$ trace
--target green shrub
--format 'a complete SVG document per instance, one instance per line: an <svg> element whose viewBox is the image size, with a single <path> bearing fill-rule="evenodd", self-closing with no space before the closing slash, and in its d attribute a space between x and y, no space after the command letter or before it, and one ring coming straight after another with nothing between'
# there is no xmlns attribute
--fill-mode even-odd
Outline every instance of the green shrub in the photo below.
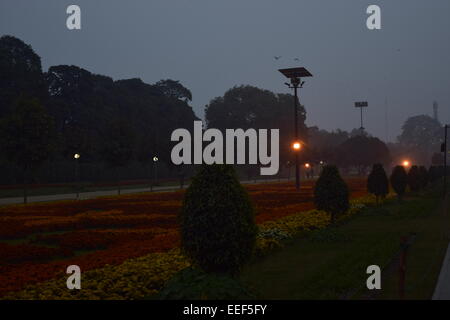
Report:
<svg viewBox="0 0 450 320"><path fill-rule="evenodd" d="M240 184L232 166L226 165L203 165L187 190L183 203L183 208L180 214L181 244L185 253L192 261L196 265L207 272L224 273L234 275L238 274L241 268L250 257L254 248L258 230L254 220L254 211L246 191Z"/></svg>
<svg viewBox="0 0 450 320"><path fill-rule="evenodd" d="M198 269L189 267L178 272L172 279L168 281L166 285L158 294L156 298L163 300L201 300L199 299L222 300L249 299L255 299L255 296L243 285L237 280L227 275L219 274L206 273Z"/></svg>
<svg viewBox="0 0 450 320"><path fill-rule="evenodd" d="M328 165L324 167L320 176L316 183L314 190L314 202L317 209L322 210L330 214L332 223L334 223L338 214L345 213L349 208L349 190L344 180L342 179L336 166Z"/></svg>
<svg viewBox="0 0 450 320"><path fill-rule="evenodd" d="M372 169L368 177L367 184L367 188L368 192L375 195L377 203L378 203L380 197L384 198L389 192L389 182L385 170L381 164L375 164Z"/></svg>
<svg viewBox="0 0 450 320"><path fill-rule="evenodd" d="M406 172L403 166L397 165L394 169L391 175L390 179L391 185L397 195L399 199L400 200L403 196L406 190L407 185L408 181L408 177Z"/></svg>
<svg viewBox="0 0 450 320"><path fill-rule="evenodd" d="M407 176L407 180L408 186L409 186L411 191L416 192L420 190L421 189L421 185L419 169L416 165L415 165L411 167L411 168L408 172Z"/></svg>

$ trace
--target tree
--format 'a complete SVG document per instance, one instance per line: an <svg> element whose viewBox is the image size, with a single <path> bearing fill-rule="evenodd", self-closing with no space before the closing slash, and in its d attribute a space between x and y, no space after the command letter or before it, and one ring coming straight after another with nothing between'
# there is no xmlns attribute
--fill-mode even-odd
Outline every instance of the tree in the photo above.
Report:
<svg viewBox="0 0 450 320"><path fill-rule="evenodd" d="M384 198L389 192L389 182L385 170L381 164L374 164L373 168L368 177L367 186L368 192L375 195L377 203L378 203L380 197Z"/></svg>
<svg viewBox="0 0 450 320"><path fill-rule="evenodd" d="M1 149L7 160L21 168L23 171L24 193L24 203L27 203L27 186L30 177L33 178L37 170L52 154L55 149L56 137L53 118L48 115L45 109L37 99L32 99L22 98L17 101L11 113L0 121L0 141Z"/></svg>
<svg viewBox="0 0 450 320"><path fill-rule="evenodd" d="M399 143L408 150L408 151L418 163L429 163L432 155L439 148L443 134L443 129L439 121L427 115L419 115L408 118L402 127L402 132L398 139Z"/></svg>
<svg viewBox="0 0 450 320"><path fill-rule="evenodd" d="M220 130L241 128L245 130L251 128L260 129L279 129L280 153L280 163L285 163L293 160L292 144L294 135L294 96L287 94L276 94L268 90L264 90L253 86L245 85L234 87L225 92L224 96L213 98L205 108L205 118L208 128L216 128ZM298 103L298 114L299 136L303 142L307 142L307 129L304 123L306 119L306 112L303 106Z"/></svg>
<svg viewBox="0 0 450 320"><path fill-rule="evenodd" d="M121 190L119 172L119 168L126 166L133 156L135 135L131 127L126 121L116 120L111 122L106 130L103 142L104 146L102 154L106 163L115 168L116 172L118 187L118 193L120 196Z"/></svg>
<svg viewBox="0 0 450 320"><path fill-rule="evenodd" d="M20 97L34 98L39 99L41 103L45 103L47 96L47 90L43 76L40 57L35 53L31 47L19 39L11 36L2 36L0 39L0 117L4 116L11 112L15 101Z"/></svg>
<svg viewBox="0 0 450 320"><path fill-rule="evenodd" d="M347 140L338 147L336 151L336 160L337 164L343 167L357 167L362 175L369 166L374 163L388 164L390 161L390 153L386 145L380 140L378 138L359 135L351 138Z"/></svg>
<svg viewBox="0 0 450 320"><path fill-rule="evenodd" d="M316 126L308 127L308 142L309 148L307 148L309 152L307 156L311 162L318 163L321 161L333 159L333 156L337 147L344 142L348 140L349 136L348 132L338 129L335 131L328 132L327 130L320 129Z"/></svg>
<svg viewBox="0 0 450 320"><path fill-rule="evenodd" d="M176 99L181 100L187 103L188 101L192 101L192 94L190 90L185 87L178 81L177 81L169 79L165 80L162 80L158 81L155 85L155 87L159 89L165 96Z"/></svg>
<svg viewBox="0 0 450 320"><path fill-rule="evenodd" d="M419 169L419 177L420 189L423 189L427 187L429 181L429 177L427 169L423 166L420 166Z"/></svg>
<svg viewBox="0 0 450 320"><path fill-rule="evenodd" d="M206 272L221 273L237 275L244 263L248 260L252 253L256 238L257 228L254 221L254 211L246 191L240 184L232 166L228 165L203 165L192 181L186 192L181 213L179 217L180 221L182 248L195 264Z"/></svg>
<svg viewBox="0 0 450 320"><path fill-rule="evenodd" d="M390 178L391 185L397 195L399 200L401 200L406 190L406 189L408 182L408 177L405 168L402 166L396 166L393 171Z"/></svg>
<svg viewBox="0 0 450 320"><path fill-rule="evenodd" d="M326 165L323 169L321 174L315 185L314 192L314 202L317 209L322 210L330 214L332 223L334 223L338 214L345 213L349 208L349 190L344 180L342 179L336 166Z"/></svg>
<svg viewBox="0 0 450 320"><path fill-rule="evenodd" d="M414 165L409 170L407 175L408 177L407 181L411 191L416 192L420 190L421 189L421 185L419 169L418 166Z"/></svg>

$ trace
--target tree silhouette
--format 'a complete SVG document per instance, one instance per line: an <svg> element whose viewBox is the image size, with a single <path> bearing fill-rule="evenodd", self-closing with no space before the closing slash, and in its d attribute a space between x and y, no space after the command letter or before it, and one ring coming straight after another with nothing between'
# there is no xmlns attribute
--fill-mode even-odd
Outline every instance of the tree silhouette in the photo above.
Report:
<svg viewBox="0 0 450 320"><path fill-rule="evenodd" d="M336 166L326 165L323 169L321 174L315 185L314 192L314 202L317 209L322 210L330 214L332 223L334 223L338 214L345 213L349 208L349 191L345 182L341 177Z"/></svg>
<svg viewBox="0 0 450 320"><path fill-rule="evenodd" d="M421 189L421 185L420 174L418 166L414 165L409 170L407 175L408 177L407 181L411 191L416 192L420 190Z"/></svg>
<svg viewBox="0 0 450 320"><path fill-rule="evenodd" d="M390 162L390 153L386 145L382 141L377 138L358 135L347 140L340 145L338 147L335 154L336 158L335 160L337 164L343 167L357 167L362 175L368 167L370 167L374 162L377 163L386 164Z"/></svg>
<svg viewBox="0 0 450 320"><path fill-rule="evenodd" d="M408 177L405 168L402 166L396 166L393 171L390 178L391 185L397 195L399 200L401 200L406 190L406 189L408 182Z"/></svg>
<svg viewBox="0 0 450 320"><path fill-rule="evenodd" d="M106 130L104 139L105 143L102 151L103 159L112 167L116 169L118 188L118 193L120 196L121 190L119 169L128 164L133 155L135 138L133 130L127 122L119 120L115 120L109 124Z"/></svg>
<svg viewBox="0 0 450 320"><path fill-rule="evenodd" d="M389 192L389 182L385 170L381 164L374 164L373 168L368 177L367 184L367 188L369 193L374 194L376 197L377 205L380 197L384 198Z"/></svg>
<svg viewBox="0 0 450 320"><path fill-rule="evenodd" d="M0 121L0 143L2 152L8 161L21 168L23 173L24 191L24 202L27 203L27 184L32 181L37 170L54 152L56 144L56 134L54 128L54 122L51 116L48 115L45 109L37 99L20 98L16 103L11 113Z"/></svg>

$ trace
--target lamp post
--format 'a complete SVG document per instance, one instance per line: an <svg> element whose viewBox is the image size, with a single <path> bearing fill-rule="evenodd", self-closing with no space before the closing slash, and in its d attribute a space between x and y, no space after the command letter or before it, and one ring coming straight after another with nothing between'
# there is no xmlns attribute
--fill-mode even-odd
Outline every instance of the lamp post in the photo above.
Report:
<svg viewBox="0 0 450 320"><path fill-rule="evenodd" d="M154 176L155 186L157 183L157 163L159 160L160 159L156 156L154 156L152 160L153 160L154 168Z"/></svg>
<svg viewBox="0 0 450 320"><path fill-rule="evenodd" d="M299 102L298 93L298 88L302 88L304 83L300 78L308 77L312 77L312 75L309 71L302 67L297 68L279 69L279 72L283 74L286 78L290 79L291 83L285 83L290 89L294 89L294 117L295 141L293 145L293 149L296 153L295 154L295 163L296 189L299 190L300 188L300 179L299 156L299 150L301 149L301 145L299 141L298 124L298 106Z"/></svg>
<svg viewBox="0 0 450 320"><path fill-rule="evenodd" d="M356 108L360 108L360 121L361 126L360 128L361 134L362 136L364 132L363 121L363 109L364 107L368 107L368 103L367 101L363 101L361 102L355 102L355 106Z"/></svg>
<svg viewBox="0 0 450 320"><path fill-rule="evenodd" d="M75 153L73 157L74 157L75 161L75 170L76 188L76 198L79 199L79 185L78 187L79 179L79 164L80 154L76 153Z"/></svg>

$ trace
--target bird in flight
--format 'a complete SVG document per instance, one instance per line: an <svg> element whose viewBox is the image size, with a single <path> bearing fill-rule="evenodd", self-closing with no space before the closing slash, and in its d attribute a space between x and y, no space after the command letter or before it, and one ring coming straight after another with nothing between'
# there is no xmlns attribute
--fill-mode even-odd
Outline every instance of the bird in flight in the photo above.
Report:
<svg viewBox="0 0 450 320"><path fill-rule="evenodd" d="M281 57L282 56L274 56L275 60L279 60Z"/></svg>
<svg viewBox="0 0 450 320"><path fill-rule="evenodd" d="M299 58L294 58L295 61L299 61Z"/></svg>

